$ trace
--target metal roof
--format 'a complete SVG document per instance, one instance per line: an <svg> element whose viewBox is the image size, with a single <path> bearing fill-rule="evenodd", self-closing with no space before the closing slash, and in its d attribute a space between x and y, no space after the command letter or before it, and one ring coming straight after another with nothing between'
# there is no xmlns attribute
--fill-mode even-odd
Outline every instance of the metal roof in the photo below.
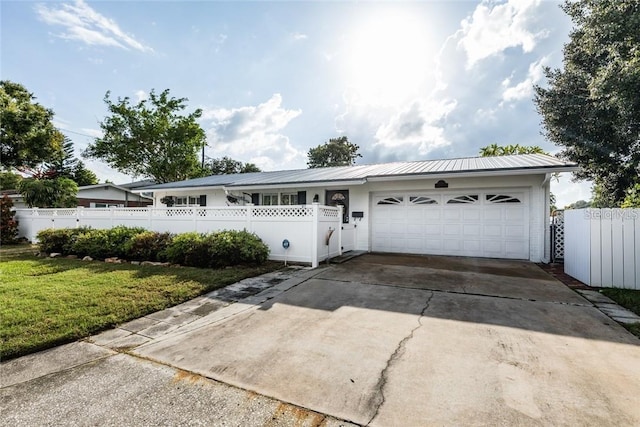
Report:
<svg viewBox="0 0 640 427"><path fill-rule="evenodd" d="M170 183L160 184L136 189L136 191L149 191L153 190L204 187L234 187L269 186L291 184L332 183L330 182L361 181L398 177L428 177L445 175L470 174L486 175L492 173L503 175L513 173L545 173L573 171L578 169L577 164L563 161L555 157L542 154L526 154L492 157L476 157L376 164L292 170L238 174L218 175Z"/></svg>

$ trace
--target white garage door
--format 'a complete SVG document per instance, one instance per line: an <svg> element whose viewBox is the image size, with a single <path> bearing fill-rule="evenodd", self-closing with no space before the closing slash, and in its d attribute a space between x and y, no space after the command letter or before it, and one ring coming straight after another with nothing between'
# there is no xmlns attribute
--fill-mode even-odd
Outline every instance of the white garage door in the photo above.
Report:
<svg viewBox="0 0 640 427"><path fill-rule="evenodd" d="M495 191L463 191L442 193L424 192L411 192L374 194L372 202L372 250L382 252L450 255L518 259L529 259L529 191L519 191L497 190Z"/></svg>

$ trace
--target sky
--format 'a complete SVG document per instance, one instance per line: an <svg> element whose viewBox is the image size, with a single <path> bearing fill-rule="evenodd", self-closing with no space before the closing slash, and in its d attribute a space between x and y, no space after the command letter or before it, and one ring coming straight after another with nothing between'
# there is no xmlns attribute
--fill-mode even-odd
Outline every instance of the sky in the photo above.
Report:
<svg viewBox="0 0 640 427"><path fill-rule="evenodd" d="M77 156L101 133L99 124L106 116L105 92L110 91L112 99L128 97L135 102L146 98L150 92L169 89L172 97L188 99L186 112L203 109L200 124L207 134L206 157L217 158L224 156L258 165L263 171L305 168L308 150L343 134L360 147L358 164L477 156L481 147L491 144L538 145L552 154L560 150L542 137L541 119L533 102L533 84L545 85L543 67L561 68L563 46L568 40L571 23L556 1L527 0L487 1L339 2L97 1L0 1L0 78L20 83L37 97L37 102L55 112L54 124L73 141ZM590 182L574 183L568 173L551 185L560 207L581 199L590 200ZM99 161L82 159L101 179L123 184L140 177L127 177Z"/></svg>

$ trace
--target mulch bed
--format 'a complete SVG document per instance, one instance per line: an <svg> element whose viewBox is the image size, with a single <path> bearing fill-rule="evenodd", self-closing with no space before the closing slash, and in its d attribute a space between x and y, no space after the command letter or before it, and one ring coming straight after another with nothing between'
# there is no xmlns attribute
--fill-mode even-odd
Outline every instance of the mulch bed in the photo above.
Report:
<svg viewBox="0 0 640 427"><path fill-rule="evenodd" d="M552 276L572 289L591 290L596 290L596 288L591 287L576 279L564 273L564 265L560 263L552 263L546 264L542 263L538 263L537 265Z"/></svg>

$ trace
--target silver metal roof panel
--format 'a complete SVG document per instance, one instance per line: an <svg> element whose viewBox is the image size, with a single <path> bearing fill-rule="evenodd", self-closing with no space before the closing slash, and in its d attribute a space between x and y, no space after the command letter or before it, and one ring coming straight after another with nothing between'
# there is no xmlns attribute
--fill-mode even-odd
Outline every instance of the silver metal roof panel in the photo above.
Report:
<svg viewBox="0 0 640 427"><path fill-rule="evenodd" d="M154 185L137 189L145 191L168 189L204 187L228 187L269 186L281 184L313 183L339 181L358 181L370 178L377 178L407 176L426 176L435 174L484 173L493 171L504 173L510 171L543 170L551 172L577 170L577 164L564 161L552 156L541 154L518 155L487 157L476 157L376 164L307 169L261 172L241 174L216 175L170 183Z"/></svg>

